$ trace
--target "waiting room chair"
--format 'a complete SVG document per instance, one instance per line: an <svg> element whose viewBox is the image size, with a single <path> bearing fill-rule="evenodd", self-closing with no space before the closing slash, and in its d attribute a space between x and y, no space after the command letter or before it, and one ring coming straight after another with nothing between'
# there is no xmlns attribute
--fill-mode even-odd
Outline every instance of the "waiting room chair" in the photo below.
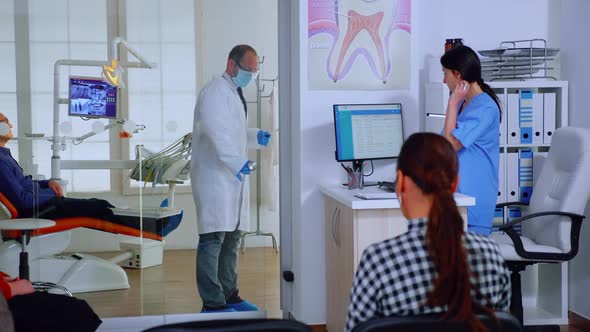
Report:
<svg viewBox="0 0 590 332"><path fill-rule="evenodd" d="M180 323L164 325L145 330L144 332L187 332L191 331L206 332L254 332L258 331L271 332L312 332L312 328L300 322L292 320L270 319L226 319L224 320L210 320Z"/></svg>
<svg viewBox="0 0 590 332"><path fill-rule="evenodd" d="M499 204L498 207L517 205L528 205L527 214L499 228L507 234L503 235L495 234L491 236L499 245L500 250L511 272L512 291L511 306L511 313L522 322L523 318L522 293L520 272L525 270L526 266L539 263L559 263L571 260L578 253L580 231L586 205L590 196L590 130L581 128L565 127L556 130L552 139L550 150L542 165L533 185L533 189L529 204L516 202ZM513 228L517 225L522 225L522 236ZM537 156L534 160L536 169L540 160Z"/></svg>
<svg viewBox="0 0 590 332"><path fill-rule="evenodd" d="M354 328L353 332L423 332L442 331L465 332L470 332L469 326L464 322L444 320L438 315L422 315L418 316L388 317L374 319L361 323ZM496 319L486 315L477 315L481 322L488 328L490 332L520 332L522 329L520 322L510 314L505 312L496 312Z"/></svg>

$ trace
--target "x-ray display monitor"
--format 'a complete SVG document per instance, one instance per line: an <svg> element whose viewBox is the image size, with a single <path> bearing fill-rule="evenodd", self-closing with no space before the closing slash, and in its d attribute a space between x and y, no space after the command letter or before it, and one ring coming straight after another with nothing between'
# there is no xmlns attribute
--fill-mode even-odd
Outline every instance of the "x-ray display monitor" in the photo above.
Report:
<svg viewBox="0 0 590 332"><path fill-rule="evenodd" d="M68 115L75 116L97 118L117 118L117 87L112 86L100 78L82 77L70 77L69 92L69 108Z"/></svg>
<svg viewBox="0 0 590 332"><path fill-rule="evenodd" d="M402 106L399 102L390 104L350 104L333 106L336 141L336 160L341 161L360 161L364 160L397 158L404 140L402 125Z"/></svg>

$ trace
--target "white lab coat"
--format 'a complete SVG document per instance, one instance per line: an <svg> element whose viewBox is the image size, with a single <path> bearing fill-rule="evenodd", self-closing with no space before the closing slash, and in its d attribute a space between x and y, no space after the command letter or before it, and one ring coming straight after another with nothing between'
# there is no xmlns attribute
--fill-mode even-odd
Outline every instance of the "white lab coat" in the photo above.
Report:
<svg viewBox="0 0 590 332"><path fill-rule="evenodd" d="M249 210L249 187L248 176L243 176L244 186L242 206L239 219L238 214L241 184L236 175L248 160L247 147L261 148L257 143L258 128L248 128L243 105L237 92L237 87L231 80L228 75L224 73L208 82L199 95L195 108L192 143L191 174L192 189L197 212L198 234L223 231L234 231L239 220L239 229L245 231L250 231Z"/></svg>

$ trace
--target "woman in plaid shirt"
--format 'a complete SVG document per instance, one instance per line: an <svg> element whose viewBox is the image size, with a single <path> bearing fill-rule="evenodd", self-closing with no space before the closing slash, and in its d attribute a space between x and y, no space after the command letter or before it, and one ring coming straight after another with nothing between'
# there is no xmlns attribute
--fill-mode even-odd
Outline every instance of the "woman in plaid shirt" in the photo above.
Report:
<svg viewBox="0 0 590 332"><path fill-rule="evenodd" d="M464 231L464 223L455 203L453 194L456 190L458 181L458 166L457 153L444 137L431 133L417 133L409 137L403 145L398 160L396 190L404 216L408 219L408 232L395 238L374 244L366 248L360 261L352 287L346 330L351 331L360 323L369 319L397 315L401 316L442 313L444 319L467 321L473 331L486 331L486 327L476 318L475 313L487 313L492 315L495 310L508 310L510 301L510 279L509 272L495 242L477 234Z"/></svg>

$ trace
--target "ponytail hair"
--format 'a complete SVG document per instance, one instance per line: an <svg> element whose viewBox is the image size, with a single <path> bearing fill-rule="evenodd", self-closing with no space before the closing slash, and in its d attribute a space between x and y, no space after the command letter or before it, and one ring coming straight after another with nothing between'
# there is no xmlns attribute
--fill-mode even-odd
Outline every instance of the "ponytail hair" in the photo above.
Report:
<svg viewBox="0 0 590 332"><path fill-rule="evenodd" d="M440 60L442 66L447 69L458 71L463 79L464 80L470 83L477 82L481 89L491 97L498 107L500 117L500 121L502 115L500 99L489 85L485 83L482 77L480 60L475 51L467 46L461 45L453 48L444 53Z"/></svg>
<svg viewBox="0 0 590 332"><path fill-rule="evenodd" d="M472 331L483 332L488 330L477 318L474 311L484 312L494 317L493 311L473 301L471 295L471 289L470 272L467 260L467 255L463 245L463 237L464 233L463 220L456 205L453 195L453 185L458 175L458 162L457 153L449 142L442 136L432 133L417 133L410 136L403 145L399 157L397 167L405 176L409 176L425 194L431 195L432 202L426 234L426 243L429 256L433 262L437 277L433 282L433 289L429 296L426 304L432 306L445 306L449 308L442 318L458 321L468 321Z"/></svg>

